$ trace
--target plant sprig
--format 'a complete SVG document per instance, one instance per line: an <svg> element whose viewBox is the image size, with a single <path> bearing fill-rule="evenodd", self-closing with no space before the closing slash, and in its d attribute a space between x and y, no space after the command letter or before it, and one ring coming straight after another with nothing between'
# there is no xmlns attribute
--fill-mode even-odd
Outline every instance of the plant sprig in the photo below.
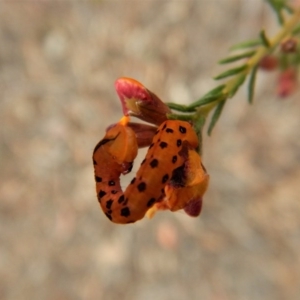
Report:
<svg viewBox="0 0 300 300"><path fill-rule="evenodd" d="M230 55L219 61L219 64L223 65L244 60L241 65L229 69L214 77L215 80L226 80L224 83L211 90L199 99L189 105L182 105L174 103L168 103L168 106L175 111L186 113L193 113L184 115L172 114L168 118L196 121L200 117L206 120L210 112L213 112L208 128L208 134L210 135L221 114L227 100L231 98L235 95L239 88L249 76L248 85L248 102L251 103L253 102L256 77L260 61L267 55L269 55L282 43L285 38L300 35L300 9L295 11L288 5L286 0L266 0L274 10L281 27L278 33L272 38L268 37L263 29L259 34L259 39L247 41L235 45L230 48L231 52L239 50L241 53ZM286 21L284 18L284 11L291 15Z"/></svg>

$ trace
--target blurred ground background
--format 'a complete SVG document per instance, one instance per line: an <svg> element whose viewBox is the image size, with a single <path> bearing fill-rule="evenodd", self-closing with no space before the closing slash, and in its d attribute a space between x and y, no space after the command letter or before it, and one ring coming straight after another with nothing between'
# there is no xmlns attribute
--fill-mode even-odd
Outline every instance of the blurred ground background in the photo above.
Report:
<svg viewBox="0 0 300 300"><path fill-rule="evenodd" d="M95 193L91 156L94 146L103 136L106 127L120 118L122 113L114 87L115 78L126 76L136 78L166 101L188 103L198 98L216 85L211 78L223 69L215 63L226 55L229 46L240 41L256 38L261 28L266 28L270 34L275 33L277 27L274 15L261 0L135 1L112 0L87 2L73 1L0 1L0 255L0 299L71 299L138 300L158 299L171 300L194 299L232 300L265 299L300 299L300 169L299 92L284 101L275 95L276 74L259 74L254 106L246 104L246 89L242 89L228 104L212 136L204 138L204 162L211 176L210 188L205 197L203 211L199 218L190 218L182 212L174 213L162 212L150 221L146 219L132 225L123 226L111 224L100 210Z"/></svg>

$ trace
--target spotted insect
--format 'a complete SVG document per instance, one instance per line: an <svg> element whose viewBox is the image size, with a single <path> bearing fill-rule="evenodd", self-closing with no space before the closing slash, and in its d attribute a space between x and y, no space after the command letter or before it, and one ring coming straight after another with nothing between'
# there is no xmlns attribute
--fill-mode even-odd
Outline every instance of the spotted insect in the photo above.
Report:
<svg viewBox="0 0 300 300"><path fill-rule="evenodd" d="M132 223L143 218L148 210L156 203L163 200L165 196L165 187L174 176L174 171L185 165L187 157L187 148L197 148L198 144L198 138L192 127L189 123L182 121L168 120L162 123L158 128L146 155L146 156L135 176L124 192L122 190L120 184L120 175L125 174L131 171L132 164L137 152L138 146L134 131L128 125L129 117L123 117L120 122L113 127L109 128L105 136L96 146L94 150L93 157L96 185L97 196L101 207L105 214L112 222L124 224L128 223Z"/></svg>

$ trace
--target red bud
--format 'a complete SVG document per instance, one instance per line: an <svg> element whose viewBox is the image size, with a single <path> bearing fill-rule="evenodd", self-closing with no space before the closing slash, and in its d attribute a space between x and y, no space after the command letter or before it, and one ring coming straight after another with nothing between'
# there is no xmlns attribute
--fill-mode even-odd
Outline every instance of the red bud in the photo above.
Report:
<svg viewBox="0 0 300 300"><path fill-rule="evenodd" d="M296 88L297 84L297 76L296 69L292 68L288 68L279 75L278 83L277 88L277 95L283 98L288 96L292 93L293 93Z"/></svg>
<svg viewBox="0 0 300 300"><path fill-rule="evenodd" d="M162 102L157 96L146 88L139 82L133 79L124 77L119 79L115 83L115 87L122 104L123 110L123 114L127 116L130 115L141 119L147 122L154 124L159 125L167 119L167 114L171 112L167 105Z"/></svg>
<svg viewBox="0 0 300 300"><path fill-rule="evenodd" d="M260 60L259 67L263 70L267 71L271 71L275 69L277 69L276 68L278 64L278 59L276 57L269 55L268 55L264 57Z"/></svg>
<svg viewBox="0 0 300 300"><path fill-rule="evenodd" d="M297 40L294 38L289 38L285 40L281 43L281 51L284 53L292 53L296 52L297 48Z"/></svg>

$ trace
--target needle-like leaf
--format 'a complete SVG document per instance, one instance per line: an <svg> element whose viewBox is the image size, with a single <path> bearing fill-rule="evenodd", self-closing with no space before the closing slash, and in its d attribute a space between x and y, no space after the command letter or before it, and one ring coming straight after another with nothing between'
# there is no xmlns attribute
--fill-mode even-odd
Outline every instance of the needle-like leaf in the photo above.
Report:
<svg viewBox="0 0 300 300"><path fill-rule="evenodd" d="M189 106L177 104L175 103L166 103L168 107L174 110L182 112L194 112L197 110L194 108L190 108Z"/></svg>
<svg viewBox="0 0 300 300"><path fill-rule="evenodd" d="M243 83L247 75L245 74L241 74L243 75L240 75L237 79L235 84L231 89L228 94L228 98L232 98L234 96L238 89Z"/></svg>
<svg viewBox="0 0 300 300"><path fill-rule="evenodd" d="M220 102L215 109L209 125L208 131L208 135L211 135L211 133L220 116L224 106L226 102L226 100L224 100Z"/></svg>
<svg viewBox="0 0 300 300"><path fill-rule="evenodd" d="M220 85L207 93L201 98L189 106L190 109L194 109L203 105L204 105L208 104L217 100L221 97L224 96L223 92L222 92L225 86L226 85Z"/></svg>
<svg viewBox="0 0 300 300"><path fill-rule="evenodd" d="M247 64L245 64L239 67L228 70L213 78L216 80L219 80L227 77L235 75L242 72L248 68Z"/></svg>
<svg viewBox="0 0 300 300"><path fill-rule="evenodd" d="M235 45L230 48L230 51L235 50L243 49L248 48L257 47L255 46L260 46L262 44L261 40L254 40L250 41L247 41L239 43Z"/></svg>
<svg viewBox="0 0 300 300"><path fill-rule="evenodd" d="M207 98L211 96L215 96L220 95L225 86L224 84L222 85L220 85L208 92L199 100L206 98Z"/></svg>
<svg viewBox="0 0 300 300"><path fill-rule="evenodd" d="M219 61L219 64L225 64L237 61L238 60L251 57L256 51L250 51L248 52L247 52L233 56L228 57Z"/></svg>
<svg viewBox="0 0 300 300"><path fill-rule="evenodd" d="M255 66L251 72L249 80L248 91L248 100L249 104L252 104L253 102L254 92L256 77L258 66Z"/></svg>
<svg viewBox="0 0 300 300"><path fill-rule="evenodd" d="M266 35L264 30L263 29L260 33L260 37L263 45L267 48L271 47L270 46L270 43Z"/></svg>

